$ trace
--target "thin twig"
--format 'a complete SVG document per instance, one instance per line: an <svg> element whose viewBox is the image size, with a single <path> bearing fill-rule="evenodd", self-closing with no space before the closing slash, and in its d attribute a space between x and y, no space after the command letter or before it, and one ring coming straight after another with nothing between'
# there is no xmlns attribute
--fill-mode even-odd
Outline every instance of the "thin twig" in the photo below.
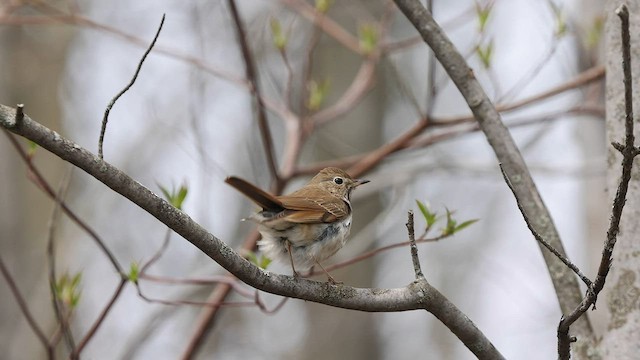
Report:
<svg viewBox="0 0 640 360"><path fill-rule="evenodd" d="M247 40L247 36L235 2L235 0L228 0L231 15L237 34L238 41L245 64L245 69L246 77L251 86L251 90L257 103L257 121L262 140L268 167L274 180L279 183L280 179L274 152L273 138L267 120L267 116L264 103L261 95L256 65Z"/></svg>
<svg viewBox="0 0 640 360"><path fill-rule="evenodd" d="M73 167L69 167L69 169L63 178L54 199L55 204L50 218L47 245L47 255L49 262L49 286L51 294L51 298L56 318L59 324L61 333L64 337L70 353L75 352L75 343L69 322L69 316L65 315L66 311L62 305L57 293L56 288L57 277L56 272L55 241L55 232L59 219L60 210L69 187Z"/></svg>
<svg viewBox="0 0 640 360"><path fill-rule="evenodd" d="M85 347L88 343L93 337L98 329L102 324L118 298L119 298L121 293L128 281L124 278L121 278L117 287L110 299L106 305L100 313L98 317L86 334L82 339L78 345L75 352L72 353L70 357L72 359L79 359L80 354Z"/></svg>
<svg viewBox="0 0 640 360"><path fill-rule="evenodd" d="M416 243L414 227L414 214L411 209L408 213L408 221L406 224L408 231L409 240L410 244L410 249L413 266L416 278L416 280L423 280L425 278L421 269L420 261L418 255L418 251Z"/></svg>
<svg viewBox="0 0 640 360"><path fill-rule="evenodd" d="M50 359L53 359L53 350L49 343L47 338L43 331L41 330L30 311L26 302L19 290L12 276L6 267L1 257L0 258L0 271L2 274L19 306L21 311L31 328L47 351Z"/></svg>
<svg viewBox="0 0 640 360"><path fill-rule="evenodd" d="M151 43L143 55L132 78L127 86L120 91L109 103L106 107L102 122L98 145L98 155L100 159L103 159L103 144L107 126L109 114L116 101L133 86L141 70L143 64L146 58L154 46L157 40L164 23L165 15L163 14L160 24L156 33Z"/></svg>
<svg viewBox="0 0 640 360"><path fill-rule="evenodd" d="M558 326L557 334L558 340L558 355L560 360L567 360L571 358L570 345L575 338L570 336L569 331L572 324L581 317L592 305L595 307L598 295L603 288L613 261L612 256L618 233L631 175L634 159L640 152L635 146L633 110L633 95L631 65L629 24L629 12L626 5L622 4L615 11L621 21L622 49L622 62L624 81L625 111L625 141L624 145L615 142L611 145L622 154L622 173L613 202L613 207L608 230L597 275L593 283L589 287L585 296L580 304L567 317L563 316Z"/></svg>
<svg viewBox="0 0 640 360"><path fill-rule="evenodd" d="M582 273L582 271L565 256L558 251L541 236L532 226L529 219L527 217L523 217L527 226L534 237L540 243L557 257L568 267L576 273L587 286L591 286L592 281ZM500 164L500 169L504 179L506 183L512 192L514 191L512 183L508 176ZM516 203L522 214L523 211L519 200L516 197Z"/></svg>
<svg viewBox="0 0 640 360"><path fill-rule="evenodd" d="M141 277L144 273L145 275L146 270L158 260L159 260L166 250L169 244L170 238L172 233L171 229L167 229L166 234L165 232L165 237L161 246L156 252L140 269L140 275Z"/></svg>
<svg viewBox="0 0 640 360"><path fill-rule="evenodd" d="M341 262L325 267L325 269L329 272L333 270L345 267L372 257L381 253L392 249L405 247L411 245L411 241L403 241L380 247L363 253L359 255ZM427 243L432 242L436 242L443 239L447 237L447 235L441 235L431 238L425 238L423 233L423 236L415 240L416 244ZM310 276L325 273L319 270L314 270L309 274Z"/></svg>
<svg viewBox="0 0 640 360"><path fill-rule="evenodd" d="M54 199L56 198L56 194L52 187L46 180L42 174L34 164L30 156L22 148L13 135L5 131L5 134L21 158L27 166L32 177L30 177L35 184L42 189L49 198ZM108 258L112 265L118 273L123 274L123 269L112 252L98 234L84 221L77 216L65 202L61 202L61 206L65 214L76 224L91 237Z"/></svg>
<svg viewBox="0 0 640 360"><path fill-rule="evenodd" d="M528 216L537 232L541 235L559 251L564 253L561 240L552 218L538 191L525 162L513 138L502 121L500 114L489 98L462 55L419 0L393 0L431 48L447 73L466 101L497 158L512 181L516 196L520 199L524 212L523 216ZM563 263L546 250L542 252L562 311L569 311L579 304L581 291L577 280L569 269L558 265ZM592 339L594 330L586 317L580 324L580 332Z"/></svg>
<svg viewBox="0 0 640 360"><path fill-rule="evenodd" d="M213 275L208 278L180 278L160 276L143 273L142 272L138 278L153 282L165 284L177 284L188 285L207 286L219 284L225 284L229 285L240 295L246 298L253 298L253 293L245 288L235 277L227 275Z"/></svg>
<svg viewBox="0 0 640 360"><path fill-rule="evenodd" d="M288 7L293 8L296 12L309 21L313 22L315 26L321 28L324 33L332 37L346 48L357 54L365 55L359 44L358 39L333 20L327 17L322 16L316 9L305 1L297 0L280 0L281 3Z"/></svg>

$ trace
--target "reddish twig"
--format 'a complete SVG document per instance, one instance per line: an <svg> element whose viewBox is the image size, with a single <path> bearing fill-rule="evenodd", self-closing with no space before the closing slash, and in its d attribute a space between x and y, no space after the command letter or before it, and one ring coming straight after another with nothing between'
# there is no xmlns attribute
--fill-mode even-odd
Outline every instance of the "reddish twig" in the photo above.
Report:
<svg viewBox="0 0 640 360"><path fill-rule="evenodd" d="M40 328L32 315L24 298L20 292L13 278L4 263L4 262L0 256L0 272L1 272L20 308L20 310L25 317L29 325L45 348L49 359L54 359L53 349L44 333Z"/></svg>
<svg viewBox="0 0 640 360"><path fill-rule="evenodd" d="M71 353L70 358L73 359L79 359L82 351L93 337L101 325L103 324L104 320L121 294L124 288L128 281L126 278L121 278L117 287L108 302L105 306L100 313L98 317L82 339L79 343L75 351Z"/></svg>

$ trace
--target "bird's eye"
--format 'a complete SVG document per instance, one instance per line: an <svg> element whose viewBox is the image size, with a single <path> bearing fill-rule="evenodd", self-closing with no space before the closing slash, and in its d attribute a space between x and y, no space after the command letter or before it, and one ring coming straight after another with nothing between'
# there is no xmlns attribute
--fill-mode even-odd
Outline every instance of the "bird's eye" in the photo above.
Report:
<svg viewBox="0 0 640 360"><path fill-rule="evenodd" d="M333 179L334 183L339 184L337 185L343 184L344 180L340 177L336 177Z"/></svg>

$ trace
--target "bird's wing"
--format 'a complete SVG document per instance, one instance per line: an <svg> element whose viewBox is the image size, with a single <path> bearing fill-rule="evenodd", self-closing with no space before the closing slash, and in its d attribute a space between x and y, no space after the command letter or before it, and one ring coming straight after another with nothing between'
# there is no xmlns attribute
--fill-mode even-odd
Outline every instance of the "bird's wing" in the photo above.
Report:
<svg viewBox="0 0 640 360"><path fill-rule="evenodd" d="M286 220L295 223L330 223L342 219L348 215L348 206L343 200L331 195L327 195L326 192L320 192L307 189L304 195L294 193L290 195L277 197L285 209L281 216Z"/></svg>

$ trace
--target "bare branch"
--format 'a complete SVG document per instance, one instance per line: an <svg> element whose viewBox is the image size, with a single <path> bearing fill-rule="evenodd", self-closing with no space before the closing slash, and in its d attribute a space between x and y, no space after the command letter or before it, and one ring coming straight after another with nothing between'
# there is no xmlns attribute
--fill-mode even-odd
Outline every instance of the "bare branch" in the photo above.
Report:
<svg viewBox="0 0 640 360"><path fill-rule="evenodd" d="M408 213L408 221L406 224L408 231L409 240L410 244L410 249L413 266L415 274L417 280L425 279L421 269L420 261L418 255L418 251L416 243L414 227L414 216L413 211L410 210Z"/></svg>
<svg viewBox="0 0 640 360"><path fill-rule="evenodd" d="M268 272L253 265L220 240L211 234L187 215L161 198L117 168L95 156L85 149L36 122L26 115L21 126L16 126L14 119L15 110L0 104L0 126L31 140L68 162L72 163L146 211L197 247L208 256L245 283L257 289L278 295L306 300L341 308L372 312L390 312L423 309L429 311L441 321L480 359L499 359L503 357L480 330L458 309L426 281L415 281L406 287L387 289L358 288L308 280ZM122 279L118 289L90 331L78 346L77 353L85 346L118 296L126 281Z"/></svg>
<svg viewBox="0 0 640 360"><path fill-rule="evenodd" d="M105 114L104 114L99 138L98 147L98 152L100 159L103 159L103 144L107 126L109 114L116 101L133 86L141 70L143 64L146 58L154 46L157 40L164 23L165 15L163 14L160 24L156 33L151 43L143 55L130 82L110 101L105 110Z"/></svg>
<svg viewBox="0 0 640 360"><path fill-rule="evenodd" d="M618 233L623 210L625 203L633 165L634 158L638 155L638 150L635 146L633 110L633 94L631 66L629 20L629 12L626 5L622 4L615 11L621 21L622 49L622 61L625 95L625 141L624 146L612 144L623 156L621 165L622 173L614 199L609 228L607 234L597 275L593 283L588 289L586 295L581 302L569 315L562 317L557 330L559 359L566 360L571 358L570 345L573 339L569 333L570 328L592 305L595 307L598 295L603 288L608 274L613 261L612 256Z"/></svg>
<svg viewBox="0 0 640 360"><path fill-rule="evenodd" d="M75 350L75 343L69 322L69 316L65 315L64 310L56 290L56 283L57 279L56 270L55 243L55 232L59 219L60 211L69 186L72 172L74 168L70 167L60 184L60 186L55 196L55 204L50 218L47 245L47 255L49 262L49 284L53 308L62 333L69 349L72 354Z"/></svg>
<svg viewBox="0 0 640 360"><path fill-rule="evenodd" d="M47 338L44 333L40 328L29 310L26 302L19 290L13 278L4 263L4 262L0 256L0 271L2 274L19 306L22 313L27 321L27 322L47 351L49 359L53 359L53 350L49 343Z"/></svg>
<svg viewBox="0 0 640 360"><path fill-rule="evenodd" d="M102 324L104 320L110 311L122 292L122 291L127 283L127 279L121 278L117 287L110 299L103 309L100 313L98 317L82 339L78 345L76 349L70 356L71 359L79 359L82 351L93 337L98 329Z"/></svg>
<svg viewBox="0 0 640 360"><path fill-rule="evenodd" d="M114 268L118 273L122 274L123 272L122 268L115 256L107 246L100 236L84 221L78 217L64 201L61 201L61 206L64 213L75 223L92 238L97 245L104 253L108 258ZM15 138L10 133L5 131L5 134L27 166L30 172L33 176L32 180L42 189L49 198L56 200L56 194L52 187L46 180L40 171L35 166L31 160L30 156L25 152Z"/></svg>
<svg viewBox="0 0 640 360"><path fill-rule="evenodd" d="M500 115L482 88L464 59L431 15L418 0L395 0L396 4L414 26L432 50L465 99L498 159L512 183L516 195L523 207L523 215L531 220L532 227L558 251L564 255L563 246L552 219L536 187L517 146L501 119ZM542 253L548 268L562 311L569 312L579 304L581 292L577 280L571 271L563 265L557 257L545 249ZM589 339L593 339L593 331L586 317L580 324L580 333Z"/></svg>
<svg viewBox="0 0 640 360"><path fill-rule="evenodd" d="M527 217L523 217L529 229L533 235L535 239L562 261L565 265L575 272L587 286L591 286L592 281L585 276L578 267L574 264L565 256L558 251L541 236L531 225L530 221ZM505 181L509 188L513 191L513 186L511 181L500 164L500 168ZM521 212L523 213L522 206L517 198L516 199L517 205Z"/></svg>

